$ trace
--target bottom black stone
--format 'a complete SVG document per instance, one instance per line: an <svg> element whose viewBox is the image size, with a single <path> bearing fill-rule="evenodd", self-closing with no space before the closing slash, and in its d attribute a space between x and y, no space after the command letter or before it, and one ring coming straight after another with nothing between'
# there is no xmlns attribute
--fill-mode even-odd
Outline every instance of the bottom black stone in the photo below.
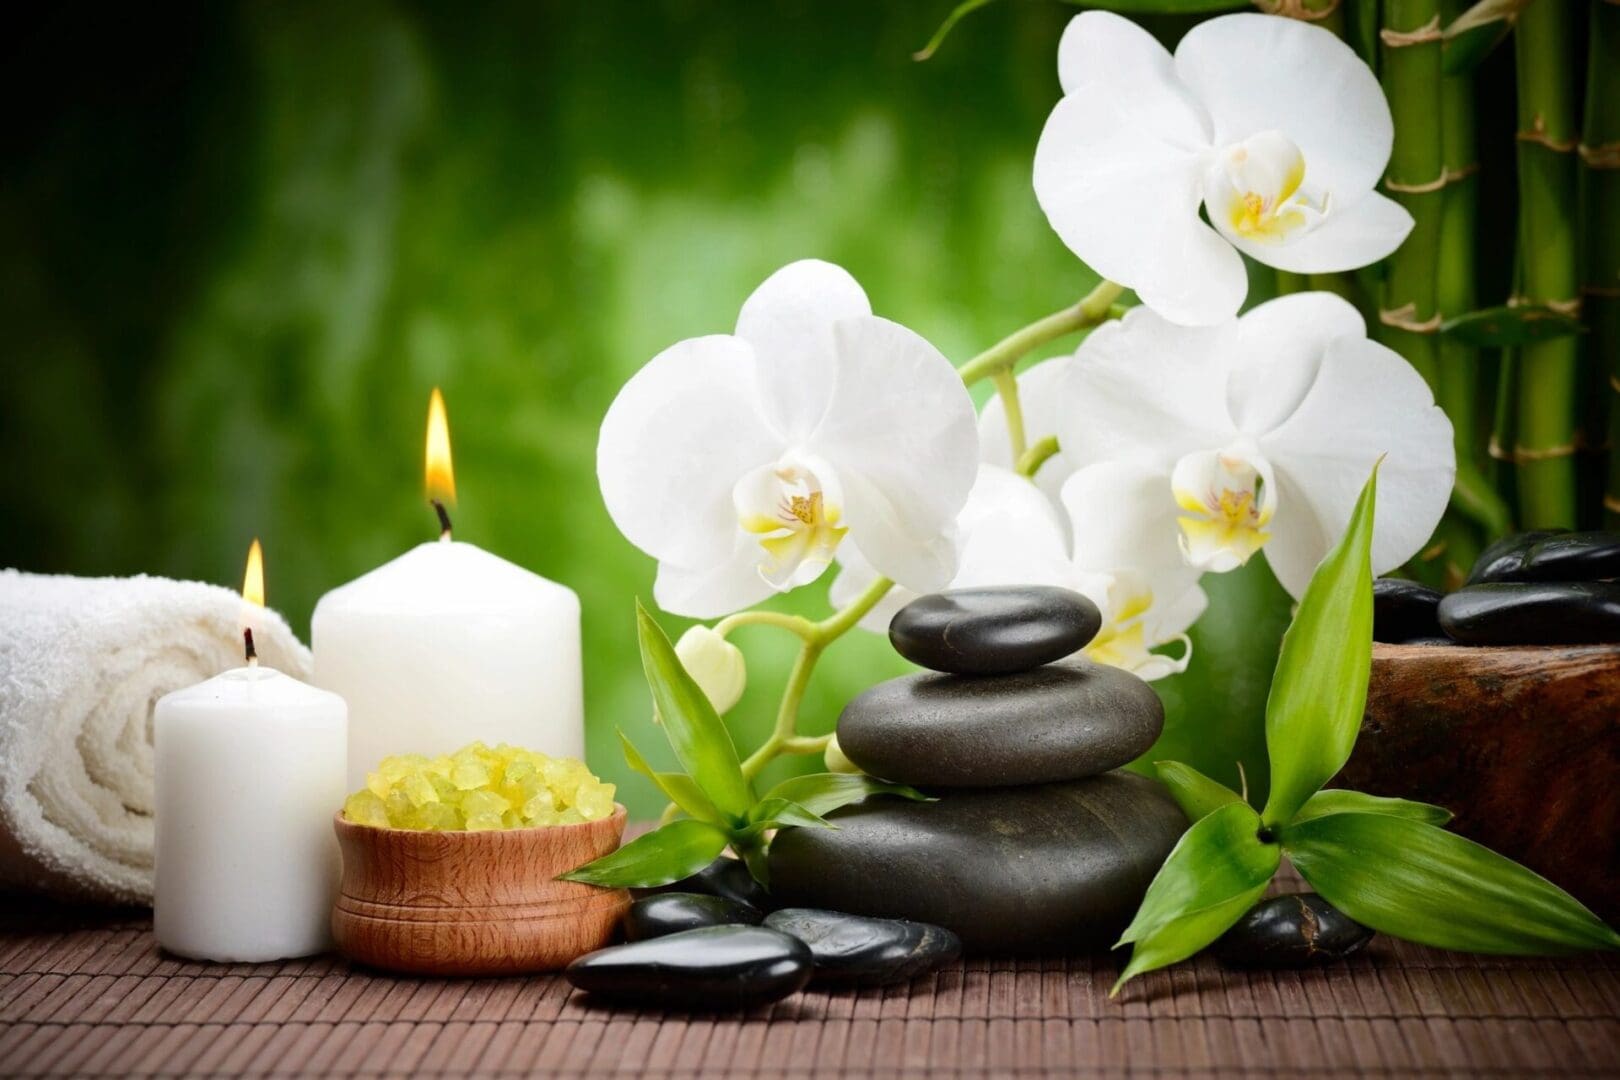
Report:
<svg viewBox="0 0 1620 1080"><path fill-rule="evenodd" d="M931 923L955 932L969 952L1004 953L1109 947L1128 923L1151 881L1188 824L1180 810L1160 785L1143 777L1115 771L1090 779L1042 785L942 792L938 801L924 803L876 799L832 813L837 829L791 829L777 835L770 852L772 893L776 903Z"/></svg>

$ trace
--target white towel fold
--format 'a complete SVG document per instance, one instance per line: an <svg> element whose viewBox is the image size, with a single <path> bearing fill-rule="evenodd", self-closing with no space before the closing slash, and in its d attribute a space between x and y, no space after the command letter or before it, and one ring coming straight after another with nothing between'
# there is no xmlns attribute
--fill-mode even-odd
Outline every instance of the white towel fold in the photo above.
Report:
<svg viewBox="0 0 1620 1080"><path fill-rule="evenodd" d="M153 705L165 694L243 664L240 596L220 586L150 577L91 579L0 570L0 883L25 886L77 898L150 903L153 889ZM301 679L310 676L311 656L279 615L267 611L254 617L255 645L264 663Z"/></svg>

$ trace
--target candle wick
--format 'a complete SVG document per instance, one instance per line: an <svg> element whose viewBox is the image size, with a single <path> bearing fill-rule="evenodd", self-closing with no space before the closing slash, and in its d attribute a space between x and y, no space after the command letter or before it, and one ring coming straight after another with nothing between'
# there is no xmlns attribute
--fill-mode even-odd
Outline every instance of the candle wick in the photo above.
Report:
<svg viewBox="0 0 1620 1080"><path fill-rule="evenodd" d="M252 628L245 628L243 632L246 666L251 667L258 667L258 660Z"/></svg>
<svg viewBox="0 0 1620 1080"><path fill-rule="evenodd" d="M430 502L436 512L441 528L440 541L445 542L452 540L452 524L445 505L439 500L433 498Z"/></svg>

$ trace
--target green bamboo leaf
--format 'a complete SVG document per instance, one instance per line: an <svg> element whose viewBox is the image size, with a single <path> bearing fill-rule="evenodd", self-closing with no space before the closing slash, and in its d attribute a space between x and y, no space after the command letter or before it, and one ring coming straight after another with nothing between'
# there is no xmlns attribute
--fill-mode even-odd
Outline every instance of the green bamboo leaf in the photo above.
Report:
<svg viewBox="0 0 1620 1080"><path fill-rule="evenodd" d="M836 828L836 826L818 814L793 801L782 798L768 798L760 801L750 812L748 825L742 830L742 836L757 836L770 829L789 827Z"/></svg>
<svg viewBox="0 0 1620 1080"><path fill-rule="evenodd" d="M624 757L631 768L652 780L666 796L690 817L723 826L725 822L713 805L690 777L680 773L654 771L625 733L620 729L618 733Z"/></svg>
<svg viewBox="0 0 1620 1080"><path fill-rule="evenodd" d="M1228 803L1243 801L1240 795L1188 765L1177 761L1162 761L1154 764L1158 778L1168 789L1190 821L1196 822Z"/></svg>
<svg viewBox="0 0 1620 1080"><path fill-rule="evenodd" d="M1276 844L1259 840L1262 825L1258 814L1244 802L1227 803L1191 826L1182 836L1150 885L1134 919L1114 947L1144 939L1173 918L1224 900L1253 885L1256 880L1268 881L1279 865L1280 850Z"/></svg>
<svg viewBox="0 0 1620 1080"><path fill-rule="evenodd" d="M789 800L817 815L824 815L844 806L874 795L891 795L917 801L932 801L929 797L909 786L889 783L861 774L816 773L789 778L775 786L762 798L762 803L775 799Z"/></svg>
<svg viewBox="0 0 1620 1080"><path fill-rule="evenodd" d="M1541 305L1522 304L1502 306L1475 311L1446 320L1439 332L1463 343L1484 348L1516 347L1578 334L1583 330L1580 321L1576 318Z"/></svg>
<svg viewBox="0 0 1620 1080"><path fill-rule="evenodd" d="M740 823L755 800L749 784L741 771L739 759L729 733L710 702L680 662L666 634L647 610L637 601L638 634L645 676L652 692L654 706L679 761L716 809L729 820Z"/></svg>
<svg viewBox="0 0 1620 1080"><path fill-rule="evenodd" d="M731 842L726 831L710 823L689 819L674 822L636 839L605 856L562 875L558 879L614 888L649 888L667 884L689 876L709 865Z"/></svg>
<svg viewBox="0 0 1620 1080"><path fill-rule="evenodd" d="M1442 68L1447 75L1460 75L1474 70L1511 32L1520 11L1530 0L1481 0L1456 18L1444 31L1442 42Z"/></svg>
<svg viewBox="0 0 1620 1080"><path fill-rule="evenodd" d="M1356 740L1364 710L1370 672L1373 607L1370 552L1375 514L1377 465L1360 494L1343 537L1315 570L1283 641L1266 709L1266 738L1271 767L1271 786L1263 817L1268 826L1291 820L1306 800L1343 767Z"/></svg>
<svg viewBox="0 0 1620 1080"><path fill-rule="evenodd" d="M1358 922L1395 937L1440 948L1483 953L1545 955L1620 947L1620 936L1565 891L1530 870L1456 834L1410 818L1351 812L1328 815L1289 825L1282 833L1282 845L1301 874L1328 902Z"/></svg>
<svg viewBox="0 0 1620 1080"><path fill-rule="evenodd" d="M1325 789L1311 796L1295 816L1291 824L1297 825L1304 821L1337 813L1356 812L1407 818L1437 826L1444 826L1453 816L1449 810L1435 805L1396 798L1380 797L1343 789Z"/></svg>
<svg viewBox="0 0 1620 1080"><path fill-rule="evenodd" d="M1217 940L1264 896L1269 879L1265 882L1244 890L1227 899L1179 916L1133 946L1130 960L1110 991L1111 998L1129 981L1138 975L1186 960Z"/></svg>
<svg viewBox="0 0 1620 1080"><path fill-rule="evenodd" d="M1131 14L1191 14L1238 10L1249 7L1247 0L1061 0L1072 5ZM912 55L915 60L922 61L930 59L961 20L976 11L991 4L995 0L963 0L948 15L925 46Z"/></svg>
<svg viewBox="0 0 1620 1080"><path fill-rule="evenodd" d="M1132 924L1118 944L1133 943L1132 957L1110 994L1114 994L1135 975L1186 959L1214 941L1259 899L1280 864L1281 851L1278 844L1260 839L1261 821L1257 811L1240 801L1227 803L1202 818L1183 835L1152 882Z"/></svg>

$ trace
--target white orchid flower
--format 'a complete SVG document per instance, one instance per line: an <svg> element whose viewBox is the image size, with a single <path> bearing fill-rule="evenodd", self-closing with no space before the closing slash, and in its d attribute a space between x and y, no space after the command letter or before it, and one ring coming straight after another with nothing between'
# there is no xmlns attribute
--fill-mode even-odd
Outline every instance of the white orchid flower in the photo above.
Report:
<svg viewBox="0 0 1620 1080"><path fill-rule="evenodd" d="M1276 577L1297 598L1317 565L1345 529L1359 491L1381 455L1378 511L1371 557L1375 574L1402 565L1428 541L1446 506L1456 472L1451 427L1422 377L1399 354L1367 338L1365 325L1353 305L1330 293L1300 293L1273 300L1220 327L1179 327L1142 307L1091 333L1062 373L1058 439L1078 471L1064 484L1064 500L1077 520L1105 519L1140 546L1147 561L1178 545L1189 564L1211 572L1233 569L1263 547ZM1092 470L1108 467L1104 483Z"/></svg>
<svg viewBox="0 0 1620 1080"><path fill-rule="evenodd" d="M1082 652L1096 661L1125 668L1150 681L1185 669L1191 653L1185 632L1204 610L1208 600L1196 583L1200 572L1185 565L1174 545L1158 548L1158 562L1152 566L1135 558L1138 544L1104 516L1064 525L1054 504L1026 479L1000 466L982 464L971 494L957 522L961 564L950 588L1008 585L1053 585L1078 591L1096 602L1103 616L1102 629ZM860 595L877 576L855 550L840 551L841 570L831 589L833 602L840 606ZM883 633L896 612L918 594L896 587L860 623L866 629ZM1154 647L1178 641L1184 645L1180 656L1152 653Z"/></svg>
<svg viewBox="0 0 1620 1080"><path fill-rule="evenodd" d="M1034 190L1053 227L1076 255L1099 274L1136 290L1142 301L1170 320L1185 325L1211 325L1238 313L1248 285L1240 251L1267 265L1298 274L1349 270L1390 255L1412 229L1413 219L1400 205L1374 190L1391 156L1393 128L1390 110L1373 72L1330 31L1287 18L1256 14L1231 14L1200 23L1184 36L1172 57L1153 37L1124 18L1104 12L1085 12L1072 19L1059 45L1058 64L1063 96L1050 116L1036 148Z"/></svg>
<svg viewBox="0 0 1620 1080"><path fill-rule="evenodd" d="M768 278L744 303L735 333L684 340L656 356L622 388L601 425L597 456L599 481L609 513L627 539L660 562L653 594L664 611L701 618L726 614L817 579L842 545L855 544L879 572L914 589L929 591L947 583L956 571L950 528L973 483L978 447L972 402L949 361L918 334L872 314L866 295L846 270L810 259L788 265Z"/></svg>

